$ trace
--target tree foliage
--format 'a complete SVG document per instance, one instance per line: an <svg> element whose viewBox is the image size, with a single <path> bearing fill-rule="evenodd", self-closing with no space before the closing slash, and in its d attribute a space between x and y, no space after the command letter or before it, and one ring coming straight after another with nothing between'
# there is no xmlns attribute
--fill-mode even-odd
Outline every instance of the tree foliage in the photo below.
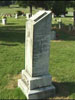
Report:
<svg viewBox="0 0 75 100"><path fill-rule="evenodd" d="M0 6L10 6L8 5L12 4L12 0L0 0Z"/></svg>
<svg viewBox="0 0 75 100"><path fill-rule="evenodd" d="M41 0L33 1L23 1L17 0L17 2L19 5L20 6L27 8L25 7L29 6L30 8L30 12L32 16L32 6L36 8L40 7L47 10L51 8L51 5L53 1L45 1Z"/></svg>
<svg viewBox="0 0 75 100"><path fill-rule="evenodd" d="M31 9L33 9L31 7L34 6L36 8L40 7L44 9L49 10L51 9L57 16L61 14L65 14L66 10L66 2L64 1L53 1L55 0L51 1L50 0L46 1L41 0L33 1L23 1L17 0L17 1L19 5L20 6L25 7L29 6L30 8ZM30 11L31 11L31 10L30 10Z"/></svg>
<svg viewBox="0 0 75 100"><path fill-rule="evenodd" d="M65 16L67 4L65 1L55 1L52 7L52 11L58 16L62 14L64 14Z"/></svg>

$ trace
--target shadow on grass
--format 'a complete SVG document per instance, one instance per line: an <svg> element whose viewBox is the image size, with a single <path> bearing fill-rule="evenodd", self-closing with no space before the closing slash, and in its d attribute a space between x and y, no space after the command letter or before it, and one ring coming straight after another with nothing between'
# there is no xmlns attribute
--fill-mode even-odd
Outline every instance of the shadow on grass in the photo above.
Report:
<svg viewBox="0 0 75 100"><path fill-rule="evenodd" d="M23 43L25 42L25 26L15 26L9 25L11 26L0 26L0 41L14 42L18 42ZM12 23L11 22L11 24L12 24Z"/></svg>
<svg viewBox="0 0 75 100"><path fill-rule="evenodd" d="M17 46L19 44L11 44L5 43L1 43L0 45L11 46Z"/></svg>
<svg viewBox="0 0 75 100"><path fill-rule="evenodd" d="M66 18L73 18L73 16L71 16L67 15L67 16L64 17Z"/></svg>
<svg viewBox="0 0 75 100"><path fill-rule="evenodd" d="M75 82L63 82L57 83L59 82L53 82L54 85L56 89L56 97L60 97L58 98L62 97L66 98L67 97L74 94L72 93L75 93Z"/></svg>
<svg viewBox="0 0 75 100"><path fill-rule="evenodd" d="M15 25L15 23L7 23L7 25Z"/></svg>
<svg viewBox="0 0 75 100"><path fill-rule="evenodd" d="M20 42L20 43L24 43L25 42L25 26L16 26L16 25L14 25L14 23L8 23L8 25L5 26L0 26L0 39L1 41L7 41L7 42ZM57 35L58 35L57 40L64 40L67 41L67 40L74 40L75 41L75 35L74 34L72 34L72 31L69 32L68 30L68 25L62 24L62 29L60 29L58 28L58 24L54 24L52 26L54 31L55 30ZM56 27L55 29L54 27ZM13 25L12 25L13 24ZM74 33L75 33L75 32Z"/></svg>
<svg viewBox="0 0 75 100"><path fill-rule="evenodd" d="M60 26L57 24L52 24L52 30L56 31L57 39L58 40L73 41L75 41L75 31L71 30L70 32L69 29L69 25L66 25L62 23L62 28L61 29L57 28Z"/></svg>

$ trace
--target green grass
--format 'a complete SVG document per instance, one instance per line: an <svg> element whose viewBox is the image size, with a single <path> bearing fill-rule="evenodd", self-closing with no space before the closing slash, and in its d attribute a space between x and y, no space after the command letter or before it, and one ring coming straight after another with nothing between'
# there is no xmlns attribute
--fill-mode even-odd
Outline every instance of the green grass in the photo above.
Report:
<svg viewBox="0 0 75 100"><path fill-rule="evenodd" d="M56 21L54 19L53 22L53 27L56 27L56 29L54 29L59 36L58 35L58 40L54 41L51 41L51 51L50 60L51 58L50 63L50 73L52 74L53 78L53 82L56 87L56 97L54 98L61 99L75 99L75 71L74 73L75 67L74 68L75 64L75 60L74 62L75 56L75 44L74 46L75 42L75 35L72 33L75 33L75 30L74 32L72 31L69 32L68 29L68 25L71 24L73 25L73 21L72 18L68 18L68 17L66 18L62 18L63 28L59 30L58 27L58 25ZM60 18L55 18L56 20Z"/></svg>
<svg viewBox="0 0 75 100"><path fill-rule="evenodd" d="M50 64L50 71L54 79L54 84L56 87L56 92L57 90L56 95L57 93L56 97L60 97L64 98L69 97L71 99L75 99L75 71L74 73L75 69L75 60L74 62L75 58L75 54L74 56L75 52L75 41L71 40L68 39L67 41L53 42L51 44L51 52L50 59L51 57Z"/></svg>
<svg viewBox="0 0 75 100"><path fill-rule="evenodd" d="M24 48L25 42L25 26L26 18L24 17L19 17L19 19L12 18L8 18L7 21L7 25L5 25L5 26L1 24L1 18L0 21L0 99L26 99L26 98L19 88L17 86L17 82L20 77L21 79L21 70L24 69L24 64L25 60L24 55L25 46ZM58 99L64 98L68 98L75 99L75 63L75 34L73 37L72 34L68 34L68 31L60 30L58 29L58 25L56 21L54 20L53 19L53 23L52 27L56 27L55 31L56 29L57 34L59 34L58 40L54 41L51 41L50 65L50 72L53 78L53 84L55 85L56 89L56 97L54 98L60 98ZM65 28L66 26L67 28L68 24L73 24L73 22L72 18L68 18L68 17L66 18L62 18L62 21ZM2 11L6 12L5 10L7 9L3 8L2 7ZM14 8L12 8L12 12L15 12ZM9 8L8 12L11 12ZM36 12L35 8L34 10L33 8L34 12ZM22 7L21 9L23 9ZM58 19L57 17L56 19ZM27 10L28 12L28 9Z"/></svg>
<svg viewBox="0 0 75 100"><path fill-rule="evenodd" d="M54 20L56 19L57 20L61 19L62 20L62 24L64 24L66 26L70 24L74 25L73 24L73 17L67 17L63 18L57 17L59 18L54 18L52 24L58 24L58 22Z"/></svg>
<svg viewBox="0 0 75 100"><path fill-rule="evenodd" d="M68 13L69 12L73 12L73 8L67 8Z"/></svg>
<svg viewBox="0 0 75 100"><path fill-rule="evenodd" d="M14 7L10 6L10 8L8 7L0 7L0 14L12 14L17 13L15 12L19 10L25 13L26 14L27 12L28 14L30 10L29 7L25 8L18 7ZM34 7L32 8L33 14L37 12L37 11L43 9L41 8L35 9Z"/></svg>
<svg viewBox="0 0 75 100"><path fill-rule="evenodd" d="M21 92L18 88L17 90L17 81L19 77L18 77L21 72L22 69L24 69L24 49L25 33L25 23L26 19L24 18L14 19L16 18L8 18L7 23L7 25L6 26L0 25L0 80L1 78L0 83L0 98L3 99L22 99L22 98L24 99L25 97ZM14 77L15 75L16 79Z"/></svg>

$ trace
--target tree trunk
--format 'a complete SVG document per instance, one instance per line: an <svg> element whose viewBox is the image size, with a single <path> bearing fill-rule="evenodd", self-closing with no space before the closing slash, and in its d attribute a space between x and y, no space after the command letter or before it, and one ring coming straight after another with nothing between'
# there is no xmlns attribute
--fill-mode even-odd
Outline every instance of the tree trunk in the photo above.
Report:
<svg viewBox="0 0 75 100"><path fill-rule="evenodd" d="M30 5L30 18L32 15L32 5Z"/></svg>
<svg viewBox="0 0 75 100"><path fill-rule="evenodd" d="M48 7L45 7L45 10L48 10Z"/></svg>

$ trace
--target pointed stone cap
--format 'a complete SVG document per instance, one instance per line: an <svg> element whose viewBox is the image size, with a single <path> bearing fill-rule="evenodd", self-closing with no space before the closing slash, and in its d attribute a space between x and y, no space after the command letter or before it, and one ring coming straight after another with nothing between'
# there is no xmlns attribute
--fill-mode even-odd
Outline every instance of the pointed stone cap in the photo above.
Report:
<svg viewBox="0 0 75 100"><path fill-rule="evenodd" d="M34 21L34 23L36 23L40 21L42 19L52 13L50 12L52 11L40 10L40 11L36 13L36 14L29 18L31 19L28 19Z"/></svg>

